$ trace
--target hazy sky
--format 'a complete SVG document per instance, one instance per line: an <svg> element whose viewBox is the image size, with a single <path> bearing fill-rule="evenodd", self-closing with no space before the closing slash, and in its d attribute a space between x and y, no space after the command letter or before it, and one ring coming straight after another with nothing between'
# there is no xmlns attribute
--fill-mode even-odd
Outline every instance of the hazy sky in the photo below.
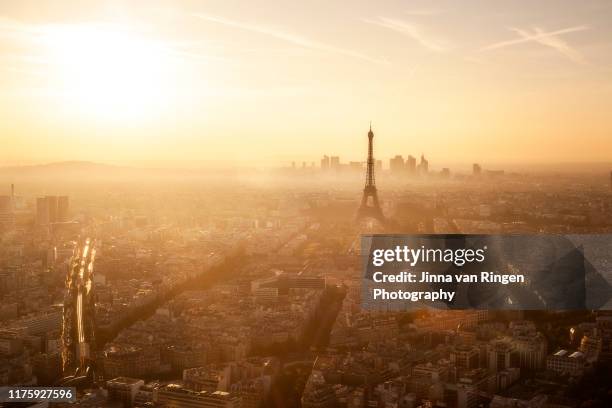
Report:
<svg viewBox="0 0 612 408"><path fill-rule="evenodd" d="M22 1L0 2L0 165L61 160L89 160L113 162L148 161L190 162L204 160L268 163L278 161L317 161L322 154L339 155L346 161L365 157L367 124L373 120L377 157L386 161L391 155L426 154L434 166L447 162L509 162L612 161L612 3L607 1L419 1L129 1Z"/></svg>

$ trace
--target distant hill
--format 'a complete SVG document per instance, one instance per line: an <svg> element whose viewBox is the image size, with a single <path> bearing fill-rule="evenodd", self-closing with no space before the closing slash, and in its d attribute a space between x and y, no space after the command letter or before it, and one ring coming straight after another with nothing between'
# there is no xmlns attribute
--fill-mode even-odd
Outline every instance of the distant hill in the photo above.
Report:
<svg viewBox="0 0 612 408"><path fill-rule="evenodd" d="M185 179L227 177L245 173L245 169L214 169L194 168L190 169L174 168L152 168L123 166L84 161L64 161L44 164L0 167L0 180L17 180L21 179L36 180L58 179L79 181L108 180L147 179L153 180L166 179ZM254 174L252 169L248 174Z"/></svg>
<svg viewBox="0 0 612 408"><path fill-rule="evenodd" d="M43 177L58 176L104 174L111 174L133 170L126 167L117 166L99 163L84 161L65 161L63 162L56 162L44 164L0 167L0 176L15 177Z"/></svg>

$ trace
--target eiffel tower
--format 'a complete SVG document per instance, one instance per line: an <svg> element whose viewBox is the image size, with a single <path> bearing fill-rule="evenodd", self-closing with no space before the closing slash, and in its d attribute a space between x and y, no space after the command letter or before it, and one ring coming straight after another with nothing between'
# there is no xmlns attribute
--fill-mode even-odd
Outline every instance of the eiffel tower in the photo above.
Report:
<svg viewBox="0 0 612 408"><path fill-rule="evenodd" d="M385 218L383 214L378 200L377 191L375 184L375 162L373 154L373 140L374 134L370 124L370 128L368 134L368 152L366 176L366 180L360 207L357 214L357 219L373 218L384 224L385 222Z"/></svg>

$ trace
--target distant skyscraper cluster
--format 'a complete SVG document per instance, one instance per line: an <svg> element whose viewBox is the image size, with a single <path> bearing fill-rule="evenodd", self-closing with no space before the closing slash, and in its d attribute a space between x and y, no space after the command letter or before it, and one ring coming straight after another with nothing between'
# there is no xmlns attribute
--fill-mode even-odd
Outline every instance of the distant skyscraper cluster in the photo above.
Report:
<svg viewBox="0 0 612 408"><path fill-rule="evenodd" d="M391 173L399 175L406 174L410 175L425 174L429 173L429 161L422 154L419 163L414 156L409 155L405 161L402 155L397 155L389 160L389 169ZM361 161L351 161L347 163L342 163L339 156L332 156L324 155L320 161L320 169L325 172L329 171L333 172L346 171L363 171L366 167L367 162ZM375 160L374 164L375 170L381 172L383 169L383 160ZM445 168L444 174L450 174L450 170Z"/></svg>
<svg viewBox="0 0 612 408"><path fill-rule="evenodd" d="M409 154L405 160L403 155L396 155L389 159L389 163L388 170L390 174L397 176L423 176L427 175L444 178L451 178L451 169L448 167L444 167L435 172L431 170L429 160L422 153L419 160L418 158ZM351 161L347 163L342 163L339 156L332 156L324 155L320 161L320 170L323 172L347 172L363 171L366 167L366 161ZM484 169L480 163L473 163L471 175L475 178L484 177L489 178L503 176L506 172L503 170L498 170ZM383 164L382 160L375 160L375 168L378 173L383 172ZM610 186L612 190L612 172L610 172ZM460 178L465 175L459 175Z"/></svg>
<svg viewBox="0 0 612 408"><path fill-rule="evenodd" d="M401 155L396 155L388 160L388 173L394 176L399 177L410 176L408 177L425 176L446 179L451 179L451 169L448 167L442 167L436 170L431 170L429 161L423 153L419 158L409 155L405 158ZM367 161L354 161L342 162L340 156L336 156L324 155L320 160L320 168L314 161L309 165L303 161L301 167L292 161L291 169L305 171L311 173L319 169L322 173L333 174L341 173L344 174L356 174L366 170ZM504 176L506 171L495 169L486 169L479 163L473 163L471 171L472 178L477 179L481 177L487 179ZM383 172L383 160L375 160L374 167L379 174ZM459 179L465 178L466 174L457 173L456 176ZM610 186L612 190L612 171L610 174Z"/></svg>
<svg viewBox="0 0 612 408"><path fill-rule="evenodd" d="M36 223L39 225L46 225L59 222L67 222L69 219L69 196L46 196L37 198L36 203Z"/></svg>
<svg viewBox="0 0 612 408"><path fill-rule="evenodd" d="M420 160L417 166L417 160L413 155L409 155L405 161L402 155L397 155L389 160L389 168L392 173L397 174L408 174L412 175L421 174L427 174L429 171L429 162L422 153Z"/></svg>
<svg viewBox="0 0 612 408"><path fill-rule="evenodd" d="M70 205L68 196L50 196L38 197L35 202L35 207L34 220L36 225L41 226L48 226L52 224L65 223L70 220ZM15 195L15 185L11 184L10 191L10 195L0 195L0 231L13 229L19 224L31 220L32 214L25 204L24 197Z"/></svg>
<svg viewBox="0 0 612 408"><path fill-rule="evenodd" d="M347 163L341 163L340 156L332 156L324 155L320 162L320 167L322 171L332 171L337 172L346 170L355 171L363 171L366 163L362 161L351 161ZM375 160L375 166L377 170L382 170L382 160Z"/></svg>

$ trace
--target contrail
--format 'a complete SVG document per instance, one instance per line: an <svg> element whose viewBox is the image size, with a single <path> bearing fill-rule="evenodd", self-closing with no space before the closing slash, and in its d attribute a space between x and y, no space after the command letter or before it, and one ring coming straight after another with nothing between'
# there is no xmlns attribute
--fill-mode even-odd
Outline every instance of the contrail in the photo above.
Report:
<svg viewBox="0 0 612 408"><path fill-rule="evenodd" d="M486 46L480 49L480 51L484 51L502 48L505 47L516 44L539 40L543 38L574 32L586 30L590 28L586 26L577 26L550 32L539 32L535 34L511 40L499 42ZM512 30L519 33L524 31L517 29L513 28Z"/></svg>
<svg viewBox="0 0 612 408"><path fill-rule="evenodd" d="M384 60L372 57L354 50L346 49L323 43L298 35L262 25L243 22L229 19L221 17L208 15L199 13L196 13L192 16L211 22L219 24L265 35L276 38L301 47L334 53L364 60L375 63L384 64L389 63Z"/></svg>

